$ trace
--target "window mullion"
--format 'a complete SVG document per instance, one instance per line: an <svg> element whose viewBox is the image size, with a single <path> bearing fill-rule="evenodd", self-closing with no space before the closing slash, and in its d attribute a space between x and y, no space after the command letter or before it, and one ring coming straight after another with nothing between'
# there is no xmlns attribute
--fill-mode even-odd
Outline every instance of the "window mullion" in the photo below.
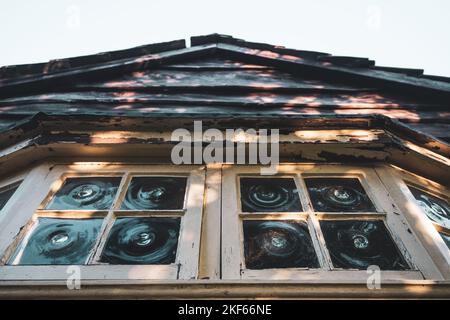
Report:
<svg viewBox="0 0 450 320"><path fill-rule="evenodd" d="M126 172L122 177L119 187L112 205L104 219L96 243L93 247L89 255L87 263L88 265L93 264L99 264L100 257L108 235L114 223L115 218L114 215L114 210L116 210L120 204L125 194L131 178L129 172Z"/></svg>

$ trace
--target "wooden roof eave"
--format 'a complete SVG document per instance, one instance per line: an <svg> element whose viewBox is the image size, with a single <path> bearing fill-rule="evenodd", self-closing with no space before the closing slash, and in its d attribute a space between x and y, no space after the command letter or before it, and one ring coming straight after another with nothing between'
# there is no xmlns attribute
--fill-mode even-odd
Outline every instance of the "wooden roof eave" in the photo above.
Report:
<svg viewBox="0 0 450 320"><path fill-rule="evenodd" d="M0 80L0 97L8 97L25 91L31 93L43 88L56 88L69 85L77 81L89 78L91 80L108 76L112 76L128 72L132 72L159 66L163 64L181 61L188 59L205 56L215 51L217 46L213 44L195 47L185 48L150 54L139 57L127 58L104 63L82 66L45 75L40 74L27 76L16 78Z"/></svg>
<svg viewBox="0 0 450 320"><path fill-rule="evenodd" d="M293 73L301 71L314 72L327 76L336 77L342 80L357 79L367 85L379 86L403 91L408 89L408 93L414 92L413 90L421 90L422 93L430 97L434 98L438 95L443 98L450 99L450 83L423 78L413 77L407 75L369 68L358 68L341 66L326 62L312 60L290 55L280 54L274 51L254 49L223 43L217 43L218 52L236 59L242 59L254 63L258 63L278 67L286 71Z"/></svg>
<svg viewBox="0 0 450 320"><path fill-rule="evenodd" d="M101 117L89 115L63 116L48 115L39 113L14 127L0 133L0 175L29 163L51 157L79 157L80 162L84 158L100 157L103 161L131 154L137 150L151 150L158 149L159 153L150 152L157 157L167 156L175 142L170 140L170 130L182 127L186 128L194 122L188 114L170 118L134 117ZM317 131L317 139L286 141L280 141L281 159L285 162L303 161L340 163L384 162L390 163L447 185L450 180L449 174L450 152L448 145L432 137L415 131L402 124L386 117L374 116L340 117L336 116L303 116L296 119L286 117L277 121L287 120L288 126L274 126L284 128L279 132L283 135L295 134L299 131ZM224 128L252 128L262 123L263 119L216 118L203 116L204 131L207 127ZM350 131L384 132L373 134L373 138L352 136L341 139L335 136L322 136L321 132L328 129L341 129ZM120 133L115 136L102 137L101 132ZM260 127L269 128L275 119L267 119L266 124ZM156 136L162 132L169 133L166 137ZM121 132L127 132L126 138L121 137ZM94 137L93 132L101 133Z"/></svg>
<svg viewBox="0 0 450 320"><path fill-rule="evenodd" d="M209 55L216 53L230 57L265 65L274 66L294 74L300 72L311 72L322 76L337 78L342 81L357 81L364 84L402 91L412 94L427 96L431 99L441 98L450 100L450 83L417 76L411 76L404 73L390 72L369 65L359 68L358 63L361 59L371 61L364 58L350 58L357 64L353 66L345 66L329 62L325 59L331 59L329 54L286 49L264 44L259 45L228 37L218 35L213 37L192 37L193 46L181 49L179 44L173 51L173 46L167 46L169 50L128 58L93 64L83 65L47 74L36 74L6 79L0 79L0 97L5 97L24 92L24 90L32 92L38 88L52 88L73 83L78 80L98 78L160 66L166 64ZM201 42L197 38L202 38Z"/></svg>

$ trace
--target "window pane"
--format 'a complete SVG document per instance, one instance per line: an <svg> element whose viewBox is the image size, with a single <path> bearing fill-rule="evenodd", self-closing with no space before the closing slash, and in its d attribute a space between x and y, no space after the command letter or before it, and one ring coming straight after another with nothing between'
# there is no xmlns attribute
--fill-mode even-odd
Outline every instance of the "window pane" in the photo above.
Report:
<svg viewBox="0 0 450 320"><path fill-rule="evenodd" d="M131 182L126 194L124 201L120 209L137 210L159 210L182 209L184 205L185 192L187 179L182 177L134 177Z"/></svg>
<svg viewBox="0 0 450 320"><path fill-rule="evenodd" d="M371 212L375 211L375 208L367 195L358 179L354 178L307 178L305 181L314 210L321 212Z"/></svg>
<svg viewBox="0 0 450 320"><path fill-rule="evenodd" d="M301 205L294 180L290 178L240 178L241 188L241 194L242 212L295 212L302 211Z"/></svg>
<svg viewBox="0 0 450 320"><path fill-rule="evenodd" d="M0 191L0 210L4 209L3 208L15 192L19 186L21 184L14 184L6 187L1 190Z"/></svg>
<svg viewBox="0 0 450 320"><path fill-rule="evenodd" d="M246 268L251 269L286 268L299 268L304 267L315 268L319 267L317 256L315 252L306 222L286 221L277 221L273 220L269 221L261 220L247 220L243 221L244 233L244 242L245 260Z"/></svg>
<svg viewBox="0 0 450 320"><path fill-rule="evenodd" d="M384 270L404 270L409 269L408 265L400 253L397 247L393 241L387 229L382 221L331 221L325 220L320 222L323 233L334 267L348 269L366 269L371 265L375 265Z"/></svg>
<svg viewBox="0 0 450 320"><path fill-rule="evenodd" d="M158 218L154 217L144 218L128 218L118 218L115 222L111 231L108 237L101 261L113 264L169 264L175 262L180 226L180 218Z"/></svg>
<svg viewBox="0 0 450 320"><path fill-rule="evenodd" d="M426 215L433 221L446 228L450 228L450 206L444 200L434 196L419 189L415 188L411 186L408 186L418 203L422 208Z"/></svg>
<svg viewBox="0 0 450 320"><path fill-rule="evenodd" d="M12 259L10 259L10 264L18 258L19 260L18 264L23 265L56 265L85 264L89 254L95 242L102 223L102 219L83 219L81 220L69 219L39 218L37 225L26 244L23 252L18 251Z"/></svg>
<svg viewBox="0 0 450 320"><path fill-rule="evenodd" d="M450 250L450 236L443 233L440 233L441 236L444 241L449 248Z"/></svg>
<svg viewBox="0 0 450 320"><path fill-rule="evenodd" d="M60 190L56 193L51 202L48 204L47 209L60 210L107 210L111 207L121 179L120 177L85 177L81 178L67 178Z"/></svg>

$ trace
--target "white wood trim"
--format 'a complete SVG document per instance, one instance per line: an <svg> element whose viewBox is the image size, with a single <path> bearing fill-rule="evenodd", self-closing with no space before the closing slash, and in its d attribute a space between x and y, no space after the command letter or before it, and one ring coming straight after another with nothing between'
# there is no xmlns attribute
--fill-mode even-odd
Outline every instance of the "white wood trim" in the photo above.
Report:
<svg viewBox="0 0 450 320"><path fill-rule="evenodd" d="M122 280L126 279L143 280L159 280L177 279L178 266L174 264L169 265L155 265L151 266L135 265L92 265L72 266L64 265L42 266L2 266L0 269L0 281L5 280L66 280L71 274L71 267L79 268L81 278L80 279L82 286L83 280Z"/></svg>
<svg viewBox="0 0 450 320"><path fill-rule="evenodd" d="M242 279L249 280L255 279L274 280L287 280L310 281L314 281L318 283L328 282L334 280L338 280L342 281L349 280L361 283L366 283L370 275L366 270L333 270L333 271L318 269L303 269L288 268L284 269L276 269L254 270L245 269L241 271ZM424 280L423 276L420 271L380 271L381 286L383 281L400 280Z"/></svg>
<svg viewBox="0 0 450 320"><path fill-rule="evenodd" d="M222 170L222 237L222 279L229 280L235 280L240 279L240 272L242 265L241 259L243 248L240 240L241 228L242 227L237 213L240 211L237 190L236 186L237 182L236 172L238 167L224 166Z"/></svg>
<svg viewBox="0 0 450 320"><path fill-rule="evenodd" d="M52 168L49 163L43 163L31 171L24 180L19 190L17 190L15 197L16 201L10 201L9 205L2 213L0 220L0 255L4 261L4 256L10 254L6 250L8 249L13 250L10 246L20 235L21 228L27 224L35 210L47 194L52 182L60 176L62 172L57 169Z"/></svg>
<svg viewBox="0 0 450 320"><path fill-rule="evenodd" d="M199 279L206 279L215 280L220 279L221 275L221 226L222 183L222 176L221 165L207 165L205 188L204 210L202 226L201 245L199 271Z"/></svg>
<svg viewBox="0 0 450 320"><path fill-rule="evenodd" d="M425 214L410 191L405 181L411 181L418 185L423 185L422 189L428 190L430 187L432 194L438 190L441 194L448 195L448 190L443 186L439 186L435 183L392 167L377 168L377 172L390 191L390 195L394 200L397 207L403 212L406 219L417 237L421 242L424 248L432 259L442 275L446 279L450 279L450 251L434 226L433 223Z"/></svg>
<svg viewBox="0 0 450 320"><path fill-rule="evenodd" d="M202 225L202 216L204 200L205 178L205 171L203 167L190 171L186 193L186 211L181 221L180 235L177 254L177 263L180 267L178 278L181 279L196 279L198 274L198 269L200 249L200 244Z"/></svg>

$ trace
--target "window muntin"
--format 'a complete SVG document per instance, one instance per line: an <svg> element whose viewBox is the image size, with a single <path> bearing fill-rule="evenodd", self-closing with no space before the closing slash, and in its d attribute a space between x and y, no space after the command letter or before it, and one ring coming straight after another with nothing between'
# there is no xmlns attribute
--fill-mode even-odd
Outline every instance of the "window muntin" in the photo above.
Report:
<svg viewBox="0 0 450 320"><path fill-rule="evenodd" d="M2 258L0 268L6 270L10 279L20 279L22 275L18 272L24 268L34 268L33 274L40 278L54 277L65 278L63 267L71 264L79 265L83 271L84 278L151 279L195 278L198 270L198 260L200 244L200 233L203 205L203 194L205 173L203 168L191 166L180 167L156 165L113 165L101 170L92 170L92 164L81 164L74 166L58 165L54 167L46 165L52 173L48 182L43 183L50 191L44 200L30 216L27 224L6 250ZM44 254L36 255L37 248L44 249ZM170 184L176 185L176 189L170 189ZM51 270L55 271L53 275L49 274ZM86 225L94 226L89 229Z"/></svg>

